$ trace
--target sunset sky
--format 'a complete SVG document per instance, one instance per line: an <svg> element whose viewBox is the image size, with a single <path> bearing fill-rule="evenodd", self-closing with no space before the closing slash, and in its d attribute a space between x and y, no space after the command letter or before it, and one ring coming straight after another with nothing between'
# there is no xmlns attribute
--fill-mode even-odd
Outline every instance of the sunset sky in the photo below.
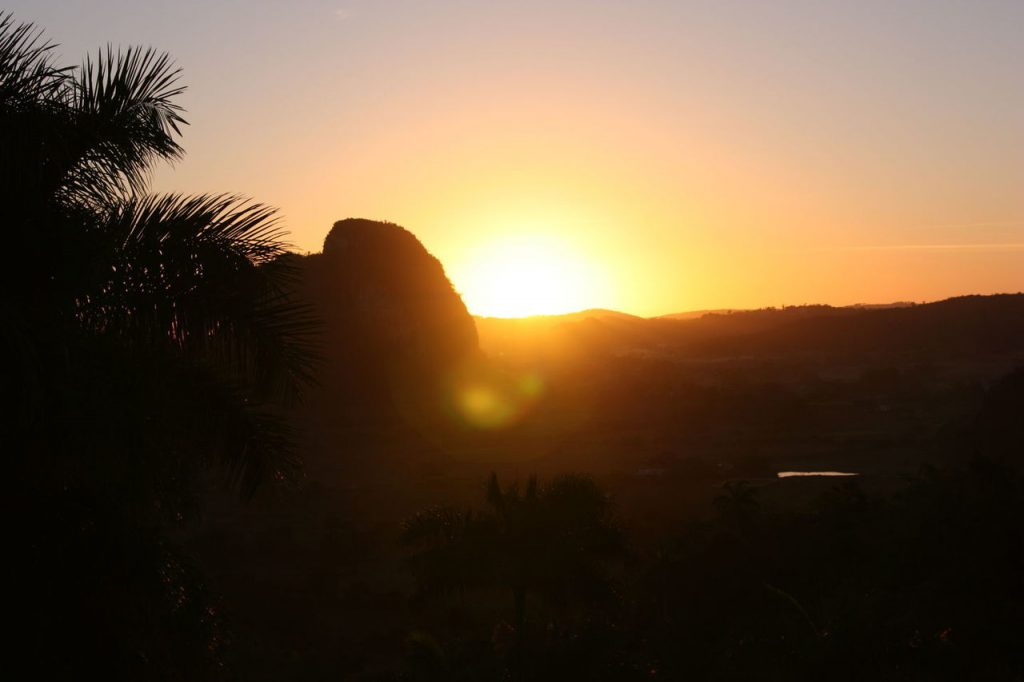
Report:
<svg viewBox="0 0 1024 682"><path fill-rule="evenodd" d="M4 5L19 20L39 23L70 63L101 44L148 44L171 53L184 70L187 158L154 178L158 191L241 192L280 208L296 248L316 252L334 220L352 216L394 221L410 229L441 262L474 313L508 315L603 307L650 315L707 308L919 300L1024 289L1024 1L797 0L752 2L663 0L504 2L432 0L239 1L15 0Z"/></svg>

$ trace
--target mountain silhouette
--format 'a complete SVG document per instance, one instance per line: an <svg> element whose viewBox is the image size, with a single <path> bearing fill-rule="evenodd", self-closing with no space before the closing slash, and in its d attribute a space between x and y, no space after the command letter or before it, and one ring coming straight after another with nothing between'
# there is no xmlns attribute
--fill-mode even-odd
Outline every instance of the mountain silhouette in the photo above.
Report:
<svg viewBox="0 0 1024 682"><path fill-rule="evenodd" d="M290 257L298 268L300 293L323 322L324 365L320 377L321 389L330 394L331 400L317 403L352 419L393 416L396 395L407 391L430 394L450 368L478 352L478 339L473 319L447 277L439 260L429 253L411 232L393 223L351 218L336 222L325 239L322 253Z"/></svg>

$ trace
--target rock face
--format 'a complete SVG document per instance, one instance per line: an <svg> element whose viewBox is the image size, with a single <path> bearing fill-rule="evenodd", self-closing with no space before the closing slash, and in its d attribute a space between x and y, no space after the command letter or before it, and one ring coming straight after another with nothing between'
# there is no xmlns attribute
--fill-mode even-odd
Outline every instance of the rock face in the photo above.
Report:
<svg viewBox="0 0 1024 682"><path fill-rule="evenodd" d="M376 416L393 411L397 393L428 396L453 366L478 353L477 334L473 319L446 276L440 261L429 253L412 233L395 224L361 219L347 219L336 222L325 239L322 253L299 257L302 293L324 322L324 367L321 378L322 389L339 411L355 417Z"/></svg>

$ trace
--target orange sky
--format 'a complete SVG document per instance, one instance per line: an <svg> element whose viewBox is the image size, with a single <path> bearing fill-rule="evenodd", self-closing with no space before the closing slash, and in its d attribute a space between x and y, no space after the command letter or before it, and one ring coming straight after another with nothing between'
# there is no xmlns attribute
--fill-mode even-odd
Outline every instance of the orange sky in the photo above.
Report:
<svg viewBox="0 0 1024 682"><path fill-rule="evenodd" d="M502 315L604 306L645 315L706 308L918 300L1024 289L1024 24L1024 3L992 0L972 3L784 1L769 3L659 1L474 3L443 0L432 2L183 2L146 8L124 0L14 2L15 17L40 23L69 59L104 43L146 43L171 52L185 69L188 157L155 177L158 190L241 192L280 207L298 248L317 251L333 220L353 216L395 221L412 230L442 262L474 313Z"/></svg>

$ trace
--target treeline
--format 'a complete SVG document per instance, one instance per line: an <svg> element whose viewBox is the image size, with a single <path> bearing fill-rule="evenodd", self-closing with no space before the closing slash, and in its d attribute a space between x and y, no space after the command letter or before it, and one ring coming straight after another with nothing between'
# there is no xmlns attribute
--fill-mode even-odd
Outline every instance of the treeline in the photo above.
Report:
<svg viewBox="0 0 1024 682"><path fill-rule="evenodd" d="M1024 510L1024 483L1017 469L980 457L963 470L925 470L896 495L868 494L855 479L836 485L805 508L784 511L762 504L756 489L739 482L724 487L709 518L690 523L654 549L629 553L586 552L588 544L573 541L578 532L552 513L552 527L562 541L504 531L493 538L509 570L489 573L485 582L474 571L487 571L487 562L468 563L475 542L462 539L463 525L451 526L453 536L412 557L421 588L437 592L436 561L453 561L445 577L464 591L447 593L447 608L435 610L433 625L411 634L407 641L404 671L391 679L415 680L574 679L602 680L681 679L732 680L763 679L796 680L1017 679L1024 669L1024 658L1017 644L1024 630L1017 611L1024 593L1021 581L1023 536L1017 519ZM554 584L563 578L565 552L590 557L575 589L529 591L527 616L489 606L488 593L500 586L510 595L518 586ZM581 506L579 528L594 527ZM515 572L526 566L533 572L529 582Z"/></svg>

